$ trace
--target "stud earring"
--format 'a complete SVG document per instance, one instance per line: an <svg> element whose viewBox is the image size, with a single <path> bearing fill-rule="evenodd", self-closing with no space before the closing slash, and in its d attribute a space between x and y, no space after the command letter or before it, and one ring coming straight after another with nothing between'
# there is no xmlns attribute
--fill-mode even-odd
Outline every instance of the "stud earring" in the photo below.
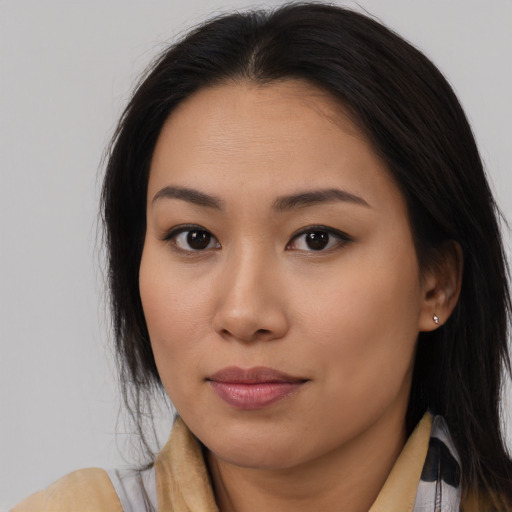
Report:
<svg viewBox="0 0 512 512"><path fill-rule="evenodd" d="M439 317L434 313L433 316L433 320L436 325L440 325Z"/></svg>

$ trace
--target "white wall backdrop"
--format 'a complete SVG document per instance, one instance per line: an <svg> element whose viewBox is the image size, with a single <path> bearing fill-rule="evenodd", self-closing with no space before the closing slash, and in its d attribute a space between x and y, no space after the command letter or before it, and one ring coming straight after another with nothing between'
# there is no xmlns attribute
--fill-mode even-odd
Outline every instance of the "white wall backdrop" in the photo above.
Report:
<svg viewBox="0 0 512 512"><path fill-rule="evenodd" d="M242 0L145 0L88 0L0 0L0 463L0 506L2 510L68 472L86 466L114 467L125 464L116 447L127 435L116 424L118 413L117 389L108 341L108 314L105 310L96 246L96 226L101 154L138 75L165 43L211 13L248 6L281 4L277 1L256 3ZM339 2L372 13L422 49L435 61L455 88L471 120L498 200L507 218L512 220L512 143L512 0L362 0ZM508 419L508 436L512 441L512 419Z"/></svg>

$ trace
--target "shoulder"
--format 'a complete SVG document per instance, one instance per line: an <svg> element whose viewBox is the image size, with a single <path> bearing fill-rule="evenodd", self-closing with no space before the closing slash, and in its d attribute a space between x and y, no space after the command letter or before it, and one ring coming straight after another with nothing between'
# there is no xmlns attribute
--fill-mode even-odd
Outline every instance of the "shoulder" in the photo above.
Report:
<svg viewBox="0 0 512 512"><path fill-rule="evenodd" d="M98 468L88 468L73 472L63 477L45 489L34 494L13 508L10 512L112 512L122 512L122 507L107 472Z"/></svg>

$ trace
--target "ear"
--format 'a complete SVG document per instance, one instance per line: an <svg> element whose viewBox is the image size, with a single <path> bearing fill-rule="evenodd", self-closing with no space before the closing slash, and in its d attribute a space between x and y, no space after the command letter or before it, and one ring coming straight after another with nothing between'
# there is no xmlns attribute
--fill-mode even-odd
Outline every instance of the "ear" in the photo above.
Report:
<svg viewBox="0 0 512 512"><path fill-rule="evenodd" d="M445 323L451 314L459 298L462 280L463 266L463 255L460 245L454 241L448 241L436 250L436 255L432 263L423 273L422 285L423 301L419 321L419 331L433 331ZM434 319L438 318L438 324Z"/></svg>

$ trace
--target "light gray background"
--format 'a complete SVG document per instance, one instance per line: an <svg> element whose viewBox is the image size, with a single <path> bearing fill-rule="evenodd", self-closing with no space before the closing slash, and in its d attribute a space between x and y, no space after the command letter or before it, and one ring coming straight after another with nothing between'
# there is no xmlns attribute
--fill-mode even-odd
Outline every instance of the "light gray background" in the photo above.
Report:
<svg viewBox="0 0 512 512"><path fill-rule="evenodd" d="M0 0L0 301L0 510L68 472L86 466L112 467L125 465L116 445L126 452L126 429L117 424L118 402L111 353L107 345L108 317L102 297L102 281L96 237L97 200L101 173L98 169L104 148L139 73L160 49L189 26L214 13L236 7L278 4L282 2L262 2L201 0L129 1ZM361 0L359 6L349 1L343 4L369 11L425 51L444 72L455 89L471 121L498 200L507 218L512 219L511 135L512 105L512 0ZM508 420L508 439L512 445L512 421Z"/></svg>

